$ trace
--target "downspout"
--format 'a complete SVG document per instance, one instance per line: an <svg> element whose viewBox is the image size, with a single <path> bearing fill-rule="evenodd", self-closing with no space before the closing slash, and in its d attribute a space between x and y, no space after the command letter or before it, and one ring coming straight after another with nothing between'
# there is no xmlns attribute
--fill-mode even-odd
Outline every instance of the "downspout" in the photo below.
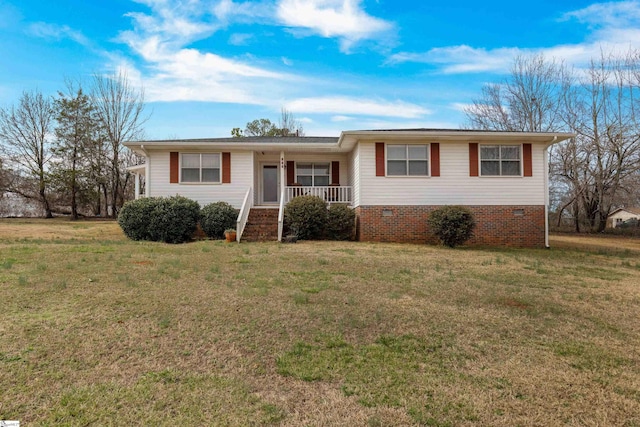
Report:
<svg viewBox="0 0 640 427"><path fill-rule="evenodd" d="M544 173L545 203L544 220L545 218L545 248L550 249L549 236L549 155L548 148L556 142L558 138L556 134L548 145L546 145L543 155Z"/></svg>

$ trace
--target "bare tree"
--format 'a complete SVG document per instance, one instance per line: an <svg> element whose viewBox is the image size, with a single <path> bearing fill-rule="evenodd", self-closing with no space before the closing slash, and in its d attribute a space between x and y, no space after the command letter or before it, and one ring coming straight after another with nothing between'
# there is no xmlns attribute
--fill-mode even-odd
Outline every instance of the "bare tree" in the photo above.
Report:
<svg viewBox="0 0 640 427"><path fill-rule="evenodd" d="M144 101L144 92L133 87L128 80L127 75L123 73L111 76L93 75L92 97L98 120L107 140L110 145L110 181L109 186L112 215L116 216L119 208L124 202L124 183L126 179L126 172L123 166L121 156L123 148L122 142L141 138L144 124L148 118L143 116L145 106Z"/></svg>
<svg viewBox="0 0 640 427"><path fill-rule="evenodd" d="M3 143L3 153L8 161L14 165L13 170L16 176L23 175L25 179L16 180L22 183L33 183L27 187L11 185L5 190L19 194L27 198L36 199L41 202L47 218L53 217L47 193L47 165L50 159L50 144L51 130L55 115L50 98L45 97L38 91L28 92L24 91L18 105L5 109L0 109L0 139Z"/></svg>
<svg viewBox="0 0 640 427"><path fill-rule="evenodd" d="M636 53L631 52L624 58L601 55L600 59L594 60L577 87L566 103L568 120L577 136L576 158L581 160L574 168L578 169L583 168L576 181L571 182L577 190L588 225L594 230L601 231L605 228L607 218L614 206L619 203L620 195L631 191L629 184L634 182L640 168L640 124L636 116L637 104L636 100L640 90L640 82L636 77L640 64Z"/></svg>
<svg viewBox="0 0 640 427"><path fill-rule="evenodd" d="M281 109L281 115L279 124L279 128L280 136L303 136L305 135L303 127L301 123L295 116L292 112L283 107Z"/></svg>
<svg viewBox="0 0 640 427"><path fill-rule="evenodd" d="M483 87L481 97L473 101L472 105L464 109L471 128L502 131L520 131L543 132L557 130L562 127L561 102L562 88L567 79L567 71L564 65L553 60L547 60L542 54L530 57L520 56L515 58L509 77L499 84L488 84Z"/></svg>

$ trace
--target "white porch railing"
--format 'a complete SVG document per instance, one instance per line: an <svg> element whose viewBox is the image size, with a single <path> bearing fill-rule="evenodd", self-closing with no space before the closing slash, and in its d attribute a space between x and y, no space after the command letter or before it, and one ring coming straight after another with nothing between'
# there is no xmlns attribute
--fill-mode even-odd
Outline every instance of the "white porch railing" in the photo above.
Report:
<svg viewBox="0 0 640 427"><path fill-rule="evenodd" d="M253 205L253 188L250 186L245 195L243 203L238 216L236 227L236 238L237 242L240 242L245 227L248 219L249 213Z"/></svg>
<svg viewBox="0 0 640 427"><path fill-rule="evenodd" d="M283 188L281 194L279 207L278 218L278 242L282 241L283 228L284 224L284 214L285 198L286 188Z"/></svg>
<svg viewBox="0 0 640 427"><path fill-rule="evenodd" d="M285 189L285 193L283 198L286 205L293 197L307 195L317 196L325 200L328 204L337 203L352 204L352 186L287 186Z"/></svg>

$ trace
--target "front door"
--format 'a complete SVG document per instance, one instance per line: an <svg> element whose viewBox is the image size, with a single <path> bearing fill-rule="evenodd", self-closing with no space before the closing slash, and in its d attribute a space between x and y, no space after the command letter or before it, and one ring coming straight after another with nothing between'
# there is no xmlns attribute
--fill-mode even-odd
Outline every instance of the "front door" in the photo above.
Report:
<svg viewBox="0 0 640 427"><path fill-rule="evenodd" d="M279 198L278 165L262 165L262 202L266 204L277 204Z"/></svg>

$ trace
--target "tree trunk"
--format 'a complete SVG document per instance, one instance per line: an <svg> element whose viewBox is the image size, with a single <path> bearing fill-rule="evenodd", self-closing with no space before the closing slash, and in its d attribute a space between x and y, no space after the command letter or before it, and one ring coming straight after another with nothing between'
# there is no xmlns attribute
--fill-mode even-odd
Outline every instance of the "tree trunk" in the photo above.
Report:
<svg viewBox="0 0 640 427"><path fill-rule="evenodd" d="M45 218L53 218L53 215L51 210L50 205L46 197L45 190L44 186L41 186L39 192L41 201L45 210Z"/></svg>
<svg viewBox="0 0 640 427"><path fill-rule="evenodd" d="M97 195L97 197L95 209L95 215L97 216L101 216L101 209L102 205L101 190L100 185L97 185L96 191Z"/></svg>
<svg viewBox="0 0 640 427"><path fill-rule="evenodd" d="M77 192L77 182L76 177L77 169L76 171L77 165L77 149L74 148L73 153L72 172L71 170L72 175L71 190L71 202L72 220L78 220L77 202L76 198Z"/></svg>
<svg viewBox="0 0 640 427"><path fill-rule="evenodd" d="M104 199L104 212L105 212L104 216L107 217L109 216L108 208L109 204L108 200L108 191L107 186L104 182L102 185L101 183Z"/></svg>

